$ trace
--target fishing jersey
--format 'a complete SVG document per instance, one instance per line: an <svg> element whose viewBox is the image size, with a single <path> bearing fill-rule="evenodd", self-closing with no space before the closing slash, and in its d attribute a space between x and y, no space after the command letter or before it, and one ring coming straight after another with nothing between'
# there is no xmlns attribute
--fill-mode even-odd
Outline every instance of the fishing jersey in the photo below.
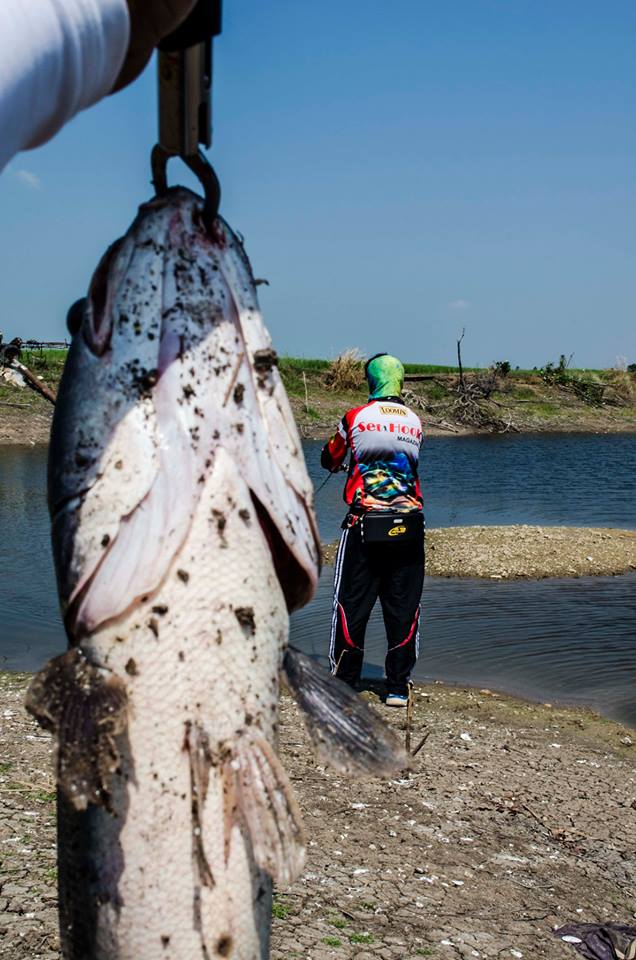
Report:
<svg viewBox="0 0 636 960"><path fill-rule="evenodd" d="M321 466L332 471L341 466L349 450L351 454L348 475L343 495L347 504L358 510L395 510L406 511L422 509L422 498L417 469L422 433L421 422L415 413L396 399L378 399L348 411L339 424L336 432L322 450Z"/></svg>

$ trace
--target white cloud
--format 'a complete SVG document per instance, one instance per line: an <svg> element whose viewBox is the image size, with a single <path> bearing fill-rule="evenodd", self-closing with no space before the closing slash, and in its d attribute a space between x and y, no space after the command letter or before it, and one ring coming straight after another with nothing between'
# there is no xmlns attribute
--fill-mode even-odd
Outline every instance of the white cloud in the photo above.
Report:
<svg viewBox="0 0 636 960"><path fill-rule="evenodd" d="M452 301L448 303L449 308L453 310L466 310L469 306L469 301L462 299L457 299Z"/></svg>
<svg viewBox="0 0 636 960"><path fill-rule="evenodd" d="M13 172L15 177L21 181L25 185L29 188L35 190L42 190L42 180L34 173L25 169L18 169Z"/></svg>

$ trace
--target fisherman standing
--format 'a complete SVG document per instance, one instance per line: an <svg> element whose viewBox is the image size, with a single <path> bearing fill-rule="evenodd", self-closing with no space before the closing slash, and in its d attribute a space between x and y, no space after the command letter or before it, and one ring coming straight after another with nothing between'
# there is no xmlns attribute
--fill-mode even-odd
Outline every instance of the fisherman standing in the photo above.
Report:
<svg viewBox="0 0 636 960"><path fill-rule="evenodd" d="M369 387L369 402L346 412L335 433L322 450L321 465L332 473L340 468L348 452L351 457L343 496L348 506L335 563L333 612L330 647L331 672L352 686L359 682L363 663L366 626L376 599L380 598L387 637L388 649L385 662L387 705L399 707L407 705L409 677L418 657L420 604L424 573L424 528L423 503L417 472L422 430L418 416L400 401L405 370L398 358L378 353L365 364L365 374Z"/></svg>

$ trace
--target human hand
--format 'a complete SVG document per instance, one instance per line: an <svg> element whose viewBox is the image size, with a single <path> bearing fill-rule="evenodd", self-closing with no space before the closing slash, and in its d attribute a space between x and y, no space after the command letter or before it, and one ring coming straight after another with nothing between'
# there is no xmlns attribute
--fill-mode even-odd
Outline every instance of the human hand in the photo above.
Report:
<svg viewBox="0 0 636 960"><path fill-rule="evenodd" d="M197 0L127 0L130 19L130 37L129 46L124 63L111 93L118 91L133 81L144 69L154 49L164 37L170 34L181 24L196 5Z"/></svg>

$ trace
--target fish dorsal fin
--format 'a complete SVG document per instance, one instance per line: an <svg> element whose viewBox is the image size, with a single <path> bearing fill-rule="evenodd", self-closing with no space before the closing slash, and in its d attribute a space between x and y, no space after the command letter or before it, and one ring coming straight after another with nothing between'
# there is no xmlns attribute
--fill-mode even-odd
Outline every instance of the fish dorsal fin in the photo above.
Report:
<svg viewBox="0 0 636 960"><path fill-rule="evenodd" d="M276 753L261 733L249 731L239 737L235 748L225 764L226 792L233 797L234 811L227 828L237 819L249 835L255 863L281 886L288 886L302 871L305 855L305 842L300 812L291 785Z"/></svg>
<svg viewBox="0 0 636 960"><path fill-rule="evenodd" d="M305 725L315 751L320 759L342 773L381 776L394 775L408 767L408 759L405 751L394 732L363 699L342 681L332 676L319 664L293 647L288 647L283 662L283 678L301 710Z"/></svg>

